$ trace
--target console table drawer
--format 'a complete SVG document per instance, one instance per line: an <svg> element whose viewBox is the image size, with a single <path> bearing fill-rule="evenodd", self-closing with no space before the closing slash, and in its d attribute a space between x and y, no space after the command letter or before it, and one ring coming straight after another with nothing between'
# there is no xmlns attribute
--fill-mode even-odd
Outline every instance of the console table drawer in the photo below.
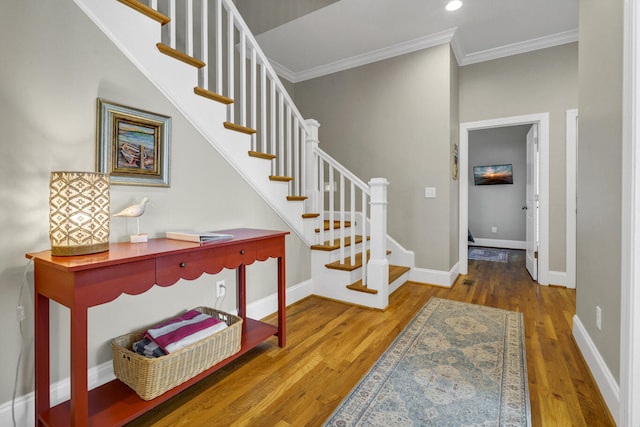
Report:
<svg viewBox="0 0 640 427"><path fill-rule="evenodd" d="M256 247L255 243L239 243L235 245L228 245L217 247L213 245L209 248L197 251L159 257L156 260L156 283L161 286L166 286L174 283L180 279L194 280L204 273L215 274L225 268L234 269L243 264L247 265L253 263L256 258Z"/></svg>

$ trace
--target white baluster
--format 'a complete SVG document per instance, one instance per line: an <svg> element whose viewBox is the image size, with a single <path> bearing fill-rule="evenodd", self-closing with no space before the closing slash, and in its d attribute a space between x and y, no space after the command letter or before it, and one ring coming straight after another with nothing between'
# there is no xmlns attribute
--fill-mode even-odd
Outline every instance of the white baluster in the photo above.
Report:
<svg viewBox="0 0 640 427"><path fill-rule="evenodd" d="M228 97L234 100L234 65L235 59L234 36L235 29L234 20L234 15L228 10L227 47L227 65L228 63L227 89ZM229 105L229 121L233 124L235 116L233 104Z"/></svg>
<svg viewBox="0 0 640 427"><path fill-rule="evenodd" d="M328 191L329 197L329 239L332 245L335 239L334 224L334 207L335 203L334 196L334 184L333 186L334 178L334 168L330 164L329 169L329 178L328 176L329 182L328 187L329 187ZM340 261L343 262L342 258Z"/></svg>
<svg viewBox="0 0 640 427"><path fill-rule="evenodd" d="M216 85L215 89L216 93L221 95L224 93L223 88L223 51L222 46L223 34L222 21L222 0L216 0L215 7L216 36ZM202 0L206 2L208 0Z"/></svg>
<svg viewBox="0 0 640 427"><path fill-rule="evenodd" d="M261 124L260 129L261 147L260 152L268 152L267 141L267 129L266 125L267 113L267 91L266 68L263 63L261 66L261 82L260 86L261 90L261 105L260 114Z"/></svg>
<svg viewBox="0 0 640 427"><path fill-rule="evenodd" d="M318 208L317 212L321 214L320 217L320 243L323 244L325 240L324 222L326 214L325 211L325 198L324 181L325 183L324 175L324 163L322 158L318 155L317 162L318 166L317 167L319 172L318 177L318 182L316 188L317 188L318 196L317 200L318 204Z"/></svg>
<svg viewBox="0 0 640 427"><path fill-rule="evenodd" d="M344 263L345 257L345 247L346 243L345 238L345 188L344 175L340 173L339 196L340 234L339 238L340 240L340 255L341 263ZM353 257L351 260L351 265L355 265L355 260ZM355 242L352 242L353 245Z"/></svg>
<svg viewBox="0 0 640 427"><path fill-rule="evenodd" d="M294 164L293 168L294 172L294 187L292 191L292 194L297 196L301 195L300 184L301 184L302 176L300 169L300 143L299 136L300 134L299 121L297 117L294 117L294 122L293 126L294 138L293 144L294 150L293 158Z"/></svg>
<svg viewBox="0 0 640 427"><path fill-rule="evenodd" d="M356 254L356 236L355 205L355 201L356 191L354 182L350 180L350 203L349 218L351 223L350 226L350 237L351 243L350 250L350 254L352 261L352 265L354 265L355 258ZM365 241L363 236L362 252L366 252ZM363 266L364 264L364 257L363 259Z"/></svg>
<svg viewBox="0 0 640 427"><path fill-rule="evenodd" d="M250 84L251 98L250 106L251 110L250 117L251 115L251 122L250 127L255 130L257 129L257 86L257 69L256 48L251 48L251 54L250 71L251 80ZM257 135L252 133L251 142L252 150L257 151L256 141Z"/></svg>
<svg viewBox="0 0 640 427"><path fill-rule="evenodd" d="M270 154L277 155L276 144L276 119L277 115L276 106L276 85L275 80L271 80L270 83L270 120L270 139L271 145ZM272 164L272 174L276 176L276 163L275 160Z"/></svg>
<svg viewBox="0 0 640 427"><path fill-rule="evenodd" d="M193 32L194 34L193 27L193 0L188 0L185 2L186 24L186 32L185 36L186 48L186 52L189 56L193 57Z"/></svg>
<svg viewBox="0 0 640 427"><path fill-rule="evenodd" d="M284 148L284 102L283 97L281 92L278 92L278 116L279 114L278 129L278 168L277 175L285 175L284 168L285 155Z"/></svg>
<svg viewBox="0 0 640 427"><path fill-rule="evenodd" d="M292 146L291 123L291 108L287 105L286 112L286 137L285 141L286 151L286 173L283 175L291 177L293 176L292 171Z"/></svg>
<svg viewBox="0 0 640 427"><path fill-rule="evenodd" d="M246 35L243 31L240 34L240 51L239 55L240 75L240 79L239 83L240 89L240 96L239 94L240 102L240 124L243 126L247 126L247 101L246 86L247 82L246 61L247 56L246 53Z"/></svg>
<svg viewBox="0 0 640 427"><path fill-rule="evenodd" d="M177 17L176 12L176 0L169 0L169 14L170 22L168 23L169 33L169 46L174 49L176 49L176 33L177 29L176 20Z"/></svg>
<svg viewBox="0 0 640 427"><path fill-rule="evenodd" d="M368 199L365 191L361 190L362 194L361 201L362 204L361 209L361 231L363 238L362 265L362 282L363 286L367 287L367 270L368 262L367 227L367 218L368 220L367 211Z"/></svg>
<svg viewBox="0 0 640 427"><path fill-rule="evenodd" d="M202 87L209 90L209 57L208 36L209 32L208 13L208 0L202 0L201 5L201 27L200 31L201 39L200 41L201 45L201 58L204 63L207 64L202 70Z"/></svg>

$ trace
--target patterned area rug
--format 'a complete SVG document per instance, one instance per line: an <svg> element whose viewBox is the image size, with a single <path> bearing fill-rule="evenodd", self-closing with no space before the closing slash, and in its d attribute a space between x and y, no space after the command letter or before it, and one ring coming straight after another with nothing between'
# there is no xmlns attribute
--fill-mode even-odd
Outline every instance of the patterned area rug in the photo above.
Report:
<svg viewBox="0 0 640 427"><path fill-rule="evenodd" d="M437 298L432 298L422 309L385 352L370 371L350 393L326 422L326 426L530 426L530 408L525 351L523 316L519 313Z"/></svg>
<svg viewBox="0 0 640 427"><path fill-rule="evenodd" d="M468 258L470 259L487 261L506 262L508 261L508 251L504 249L493 248L475 247L470 247L468 251Z"/></svg>

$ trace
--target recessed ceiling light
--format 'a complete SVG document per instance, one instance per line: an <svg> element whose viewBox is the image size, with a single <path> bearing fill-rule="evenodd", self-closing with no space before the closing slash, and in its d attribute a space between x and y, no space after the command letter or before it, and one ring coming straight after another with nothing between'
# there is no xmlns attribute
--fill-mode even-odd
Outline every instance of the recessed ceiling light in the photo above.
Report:
<svg viewBox="0 0 640 427"><path fill-rule="evenodd" d="M460 8L463 4L461 0L450 0L446 6L446 10L450 11L454 11Z"/></svg>

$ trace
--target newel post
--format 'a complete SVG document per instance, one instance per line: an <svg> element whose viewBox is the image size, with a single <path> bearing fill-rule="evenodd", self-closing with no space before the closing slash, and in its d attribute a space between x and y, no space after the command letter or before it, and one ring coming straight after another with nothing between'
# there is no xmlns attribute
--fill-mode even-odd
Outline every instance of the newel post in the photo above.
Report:
<svg viewBox="0 0 640 427"><path fill-rule="evenodd" d="M319 122L313 119L304 120L310 132L306 135L305 144L305 185L304 192L308 198L305 202L305 212L318 212L319 200L320 195L319 191L318 174L318 162L316 154L319 145L318 130L320 126Z"/></svg>
<svg viewBox="0 0 640 427"><path fill-rule="evenodd" d="M376 301L376 308L384 309L388 304L388 295L389 291L388 280L389 263L387 257L387 189L389 182L384 178L374 178L369 181L370 191L370 256L367 266L367 286L372 289L378 290Z"/></svg>

